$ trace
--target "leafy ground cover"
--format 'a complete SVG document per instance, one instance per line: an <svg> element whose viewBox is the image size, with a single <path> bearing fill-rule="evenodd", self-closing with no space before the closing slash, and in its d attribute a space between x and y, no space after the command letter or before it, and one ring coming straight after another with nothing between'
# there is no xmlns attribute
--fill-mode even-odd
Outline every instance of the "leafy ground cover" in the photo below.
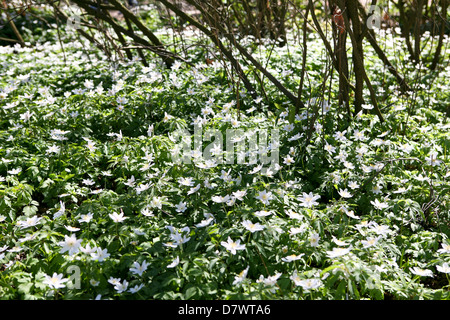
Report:
<svg viewBox="0 0 450 320"><path fill-rule="evenodd" d="M289 119L289 104L267 83L265 87L267 97L253 99L246 91L237 96L227 79L223 63L206 63L201 47L189 47L190 63L176 63L169 69L156 60L146 68L137 61L113 63L85 43L74 40L71 30L63 30L61 44L54 30L44 31L34 48L1 47L0 61L0 217L0 297L8 299L449 299L450 247L449 123L445 112L449 105L450 67L436 73L408 63L401 53L402 40L386 31L382 38L389 57L401 66L416 89L410 97L399 95L395 82L369 48L366 53L371 74L386 121L364 111L350 122L337 102L335 83L325 89L322 84L326 64L321 41L311 36L308 54L308 81L304 82L307 106L321 108L311 138L307 139L308 110L303 110L293 119ZM204 161L194 151L191 164L175 162L173 156L180 152L174 133L178 129L192 130L197 123L225 134L227 129L243 129L243 138L249 139L258 129L279 130L279 161L272 172L258 163L229 164ZM297 86L301 47L254 46L249 38L248 45L255 55L270 59L269 70L283 77L287 86Z"/></svg>

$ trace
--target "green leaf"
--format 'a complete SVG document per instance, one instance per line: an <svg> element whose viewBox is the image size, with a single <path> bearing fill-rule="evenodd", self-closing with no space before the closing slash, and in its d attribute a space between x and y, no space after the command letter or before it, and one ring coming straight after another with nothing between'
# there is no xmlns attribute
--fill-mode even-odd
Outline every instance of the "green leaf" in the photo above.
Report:
<svg viewBox="0 0 450 320"><path fill-rule="evenodd" d="M198 294L198 288L194 286L191 286L185 290L184 297L187 300L192 298Z"/></svg>
<svg viewBox="0 0 450 320"><path fill-rule="evenodd" d="M38 210L39 209L35 206L27 206L23 208L23 211L24 215L28 216L32 216L36 214Z"/></svg>
<svg viewBox="0 0 450 320"><path fill-rule="evenodd" d="M342 264L334 264L326 268L320 273L320 277L323 277L324 274L328 273L332 270L339 268L340 269L342 268Z"/></svg>
<svg viewBox="0 0 450 320"><path fill-rule="evenodd" d="M33 283L31 282L25 282L27 283L22 283L18 285L18 291L24 294L28 294L33 286Z"/></svg>
<svg viewBox="0 0 450 320"><path fill-rule="evenodd" d="M204 273L202 269L194 267L187 271L188 275L196 277L199 277L203 275Z"/></svg>

